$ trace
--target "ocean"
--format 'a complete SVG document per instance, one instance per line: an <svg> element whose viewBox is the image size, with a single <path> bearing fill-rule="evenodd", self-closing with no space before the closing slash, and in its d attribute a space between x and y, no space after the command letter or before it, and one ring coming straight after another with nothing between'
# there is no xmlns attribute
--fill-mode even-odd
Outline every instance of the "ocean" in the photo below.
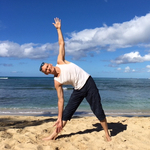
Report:
<svg viewBox="0 0 150 150"><path fill-rule="evenodd" d="M19 115L50 116L56 116L58 108L57 105L57 95L56 91L54 87L54 82L52 77L0 77L0 115ZM101 101L106 115L111 115L111 116L115 115L120 116L150 116L150 79L122 78L94 78L96 84L99 90L101 97ZM94 115L90 109L89 105L85 98L76 112L75 115ZM72 92L73 88L71 85L67 86L63 86L64 94L65 105L66 105Z"/></svg>

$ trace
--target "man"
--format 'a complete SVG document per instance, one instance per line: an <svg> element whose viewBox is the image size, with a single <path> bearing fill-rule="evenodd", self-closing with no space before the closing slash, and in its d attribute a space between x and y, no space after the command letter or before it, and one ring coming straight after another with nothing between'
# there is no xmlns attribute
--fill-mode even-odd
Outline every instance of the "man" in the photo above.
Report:
<svg viewBox="0 0 150 150"><path fill-rule="evenodd" d="M65 45L63 37L61 30L61 21L58 17L54 19L55 23L53 23L53 24L57 30L58 36L59 48L59 52L57 60L57 64L58 65L54 66L51 64L46 63L42 63L40 67L40 71L41 71L47 75L49 74L53 74L54 76L54 85L57 92L58 100L58 118L55 124L56 128L54 132L48 137L43 140L54 140L66 124L68 120L70 120L76 110L84 98L86 98L93 112L100 121L101 124L105 132L105 134L107 141L110 141L111 139L108 132L108 128L107 124L106 117L103 110L99 93L94 81L93 80L91 76L79 67L76 65L70 62L65 59ZM62 85L64 85L65 84L72 85L74 88L73 92L66 107L64 108L64 99Z"/></svg>

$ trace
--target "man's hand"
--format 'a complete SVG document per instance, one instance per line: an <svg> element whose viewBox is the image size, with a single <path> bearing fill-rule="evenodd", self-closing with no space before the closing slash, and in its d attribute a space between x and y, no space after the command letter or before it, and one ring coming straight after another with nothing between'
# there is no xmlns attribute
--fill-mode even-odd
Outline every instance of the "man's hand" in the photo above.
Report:
<svg viewBox="0 0 150 150"><path fill-rule="evenodd" d="M63 128L63 125L62 120L60 120L58 119L55 124L54 126L56 126L56 130L57 134L60 133Z"/></svg>
<svg viewBox="0 0 150 150"><path fill-rule="evenodd" d="M52 24L54 25L56 29L60 29L61 27L61 20L58 18L54 18L55 23Z"/></svg>

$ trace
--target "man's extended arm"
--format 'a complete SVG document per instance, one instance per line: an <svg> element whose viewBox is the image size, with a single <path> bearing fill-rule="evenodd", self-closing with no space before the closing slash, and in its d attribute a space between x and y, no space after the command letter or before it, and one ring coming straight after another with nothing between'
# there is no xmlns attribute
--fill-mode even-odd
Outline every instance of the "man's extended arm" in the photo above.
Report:
<svg viewBox="0 0 150 150"><path fill-rule="evenodd" d="M60 84L60 82L59 84L56 80L55 83L55 87L57 91L58 101L58 118L55 124L56 128L56 132L59 133L62 129L63 128L62 117L64 105L64 98L62 86Z"/></svg>
<svg viewBox="0 0 150 150"><path fill-rule="evenodd" d="M55 20L55 24L54 22L53 24L57 30L58 36L59 50L58 58L57 59L57 63L59 64L63 64L61 63L65 62L65 44L62 33L61 28L61 20L57 18L53 19Z"/></svg>

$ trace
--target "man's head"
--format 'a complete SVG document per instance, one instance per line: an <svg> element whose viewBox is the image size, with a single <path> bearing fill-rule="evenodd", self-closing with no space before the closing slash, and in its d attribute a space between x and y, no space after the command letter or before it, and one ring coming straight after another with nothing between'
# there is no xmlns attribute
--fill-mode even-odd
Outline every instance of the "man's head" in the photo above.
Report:
<svg viewBox="0 0 150 150"><path fill-rule="evenodd" d="M42 62L39 70L45 74L48 75L49 74L53 74L53 70L55 70L52 68L55 68L51 65L53 64L47 64L49 63Z"/></svg>

